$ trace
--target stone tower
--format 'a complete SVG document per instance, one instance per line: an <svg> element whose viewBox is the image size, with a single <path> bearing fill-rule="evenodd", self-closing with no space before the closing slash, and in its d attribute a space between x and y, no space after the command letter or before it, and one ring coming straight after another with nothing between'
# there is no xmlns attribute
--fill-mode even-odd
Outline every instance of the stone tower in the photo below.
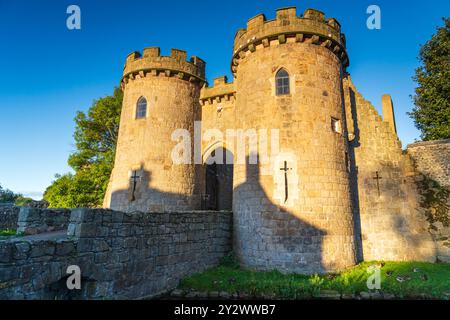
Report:
<svg viewBox="0 0 450 320"><path fill-rule="evenodd" d="M344 72L349 63L345 46L345 39L340 29L340 24L334 18L326 19L321 11L307 9L302 17L297 17L295 7L278 9L275 20L267 21L263 14L248 20L247 29L239 29L235 38L231 70L235 76L236 98L236 127L244 129L279 129L279 153L268 162L260 158L257 165L249 163L254 155L246 150L247 164L235 164L233 204L234 220L234 249L243 265L262 270L276 269L291 272L311 273L338 270L355 264L354 226L350 193L347 134L342 96L342 81ZM278 83L279 73L285 79Z"/></svg>
<svg viewBox="0 0 450 320"><path fill-rule="evenodd" d="M200 91L205 81L205 62L194 56L188 62L185 51L172 49L171 56L160 56L160 48L145 48L142 55L138 52L131 53L127 58L121 83L124 95L115 163L104 202L104 206L115 210L130 211L156 212L176 210L191 210L200 208L200 197L199 176L200 172L194 164L174 164L171 153L176 143L172 139L172 134L178 129L187 130L193 143L194 122L201 119L199 99Z"/></svg>

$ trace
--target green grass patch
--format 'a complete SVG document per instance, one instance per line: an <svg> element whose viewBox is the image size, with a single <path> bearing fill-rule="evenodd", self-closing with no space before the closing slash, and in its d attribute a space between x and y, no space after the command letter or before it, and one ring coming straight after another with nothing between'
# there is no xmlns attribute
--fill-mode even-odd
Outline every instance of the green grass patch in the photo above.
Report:
<svg viewBox="0 0 450 320"><path fill-rule="evenodd" d="M424 298L447 299L450 292L450 264L435 264L419 262L365 262L338 274L316 275L283 274L277 271L263 272L241 269L232 257L227 257L219 266L182 280L180 288L186 290L192 289L197 291L206 292L224 291L230 293L242 293L255 297L270 297L280 299L305 299L317 297L324 290L332 290L344 294L357 294L361 292L371 292L367 287L367 279L371 274L367 270L370 266L381 265L381 292L394 295L398 298Z"/></svg>
<svg viewBox="0 0 450 320"><path fill-rule="evenodd" d="M12 229L3 229L5 230L0 230L0 236L8 237L11 236L15 236L16 234L16 230Z"/></svg>

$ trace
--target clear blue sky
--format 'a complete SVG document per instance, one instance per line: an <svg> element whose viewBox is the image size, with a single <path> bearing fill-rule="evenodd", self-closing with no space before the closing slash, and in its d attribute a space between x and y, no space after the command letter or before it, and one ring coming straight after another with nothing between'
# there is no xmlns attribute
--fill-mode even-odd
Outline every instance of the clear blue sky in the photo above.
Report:
<svg viewBox="0 0 450 320"><path fill-rule="evenodd" d="M197 55L207 61L208 80L226 74L231 78L229 68L234 36L237 29L245 26L248 19L263 11L269 19L274 17L276 7L296 6L299 13L309 7L316 8L339 20L347 37L348 50L351 62L349 70L358 89L380 110L381 94L390 93L394 101L399 134L404 146L420 137L406 113L412 108L411 98L415 85L411 79L418 64L417 57L419 45L426 42L442 22L441 17L450 15L450 0L413 1L393 0L241 0L151 1L64 0L50 1L0 0L0 37L1 41L0 60L1 71L0 84L0 185L37 198L51 182L55 173L68 173L67 157L73 149L74 116L77 110L87 110L94 99L110 94L119 81L125 58L128 53L149 46L160 46L164 55L173 47L187 50L189 55ZM366 8L373 3L379 5L382 13L382 29L373 31L366 29ZM66 27L66 9L71 3L81 7L81 30L70 31Z"/></svg>

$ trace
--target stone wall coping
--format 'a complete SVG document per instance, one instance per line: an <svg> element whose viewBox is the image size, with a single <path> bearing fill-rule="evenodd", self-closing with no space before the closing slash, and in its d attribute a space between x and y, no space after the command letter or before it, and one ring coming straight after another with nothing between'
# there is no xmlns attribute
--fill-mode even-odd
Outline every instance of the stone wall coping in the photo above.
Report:
<svg viewBox="0 0 450 320"><path fill-rule="evenodd" d="M407 147L407 149L418 147L426 146L437 145L450 144L450 139L445 139L443 140L424 141L423 141L410 144Z"/></svg>
<svg viewBox="0 0 450 320"><path fill-rule="evenodd" d="M16 205L13 203L0 203L0 208L6 208L13 207Z"/></svg>
<svg viewBox="0 0 450 320"><path fill-rule="evenodd" d="M137 211L126 213L128 212L119 211L108 209L104 209L98 208L100 209L86 208L75 208L77 209L72 209L72 212L76 210L83 210L89 211L94 213L96 212L103 213L106 211L122 213L122 214L127 215L147 214L152 215L160 215L173 214L177 215L177 214L181 215L186 214L222 214L220 213L232 214L233 212L229 210L220 210L222 211L214 210L198 210L178 211L156 212L149 212Z"/></svg>

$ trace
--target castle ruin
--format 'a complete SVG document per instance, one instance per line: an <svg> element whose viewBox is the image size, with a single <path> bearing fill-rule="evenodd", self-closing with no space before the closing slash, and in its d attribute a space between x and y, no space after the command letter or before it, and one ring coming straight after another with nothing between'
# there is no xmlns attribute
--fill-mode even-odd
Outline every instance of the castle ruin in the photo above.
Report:
<svg viewBox="0 0 450 320"><path fill-rule="evenodd" d="M208 209L233 211L234 249L243 265L265 270L274 268L292 272L323 272L343 269L363 259L415 260L434 261L433 242L426 230L424 218L417 211L419 198L414 182L414 168L410 157L403 153L396 131L393 103L389 94L382 97L383 119L379 116L375 108L359 94L346 70L349 65L345 36L337 19L328 18L320 11L308 9L299 18L294 6L277 10L276 19L268 21L262 13L249 20L246 29L237 30L231 61L232 83L224 77L215 79L213 86L208 86L205 79L205 62L194 56L188 62L185 51L173 49L170 57L161 56L158 48L145 48L142 54L134 52L127 57L122 80L124 99L116 159L104 205L114 210L152 212ZM236 162L237 142L209 136L210 130L226 131L232 128L244 133L275 129L279 132L277 150L269 143L267 148L270 159L249 147L245 151L246 161ZM175 164L171 152L176 144L171 135L178 128L186 129L192 142L197 131L201 132L201 163ZM257 164L251 163L251 157L258 159ZM200 128L194 124L201 120Z"/></svg>
<svg viewBox="0 0 450 320"><path fill-rule="evenodd" d="M275 19L268 21L263 14L250 19L246 28L237 30L231 61L232 82L221 76L209 87L205 79L205 62L196 56L188 60L185 51L173 49L170 57L161 56L159 48L145 48L143 53L133 52L127 57L121 83L124 95L115 163L104 201L104 209L51 209L0 207L0 228L15 228L21 236L0 240L0 299L130 299L153 297L176 287L181 279L217 265L223 257L233 251L243 267L259 270L275 270L307 274L337 272L360 262L373 260L450 262L450 222L448 210L450 199L450 140L416 143L403 150L397 135L392 99L388 94L382 97L383 118L357 90L346 70L349 64L345 38L336 19L326 19L322 12L308 8L299 18L294 7L278 9ZM67 268L74 265L81 269L82 290L70 291L66 288Z"/></svg>

